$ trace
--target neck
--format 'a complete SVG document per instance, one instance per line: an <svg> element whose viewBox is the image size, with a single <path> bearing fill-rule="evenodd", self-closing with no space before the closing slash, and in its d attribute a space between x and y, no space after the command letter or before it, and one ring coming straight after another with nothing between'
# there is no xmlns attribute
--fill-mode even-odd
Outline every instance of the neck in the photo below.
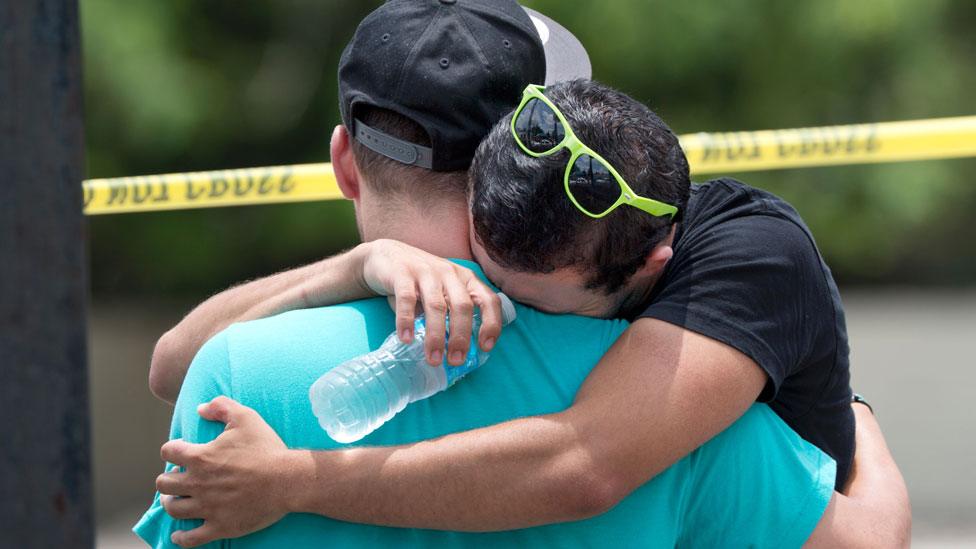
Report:
<svg viewBox="0 0 976 549"><path fill-rule="evenodd" d="M364 240L373 240L381 238L394 239L441 257L465 259L473 259L468 238L468 218L467 205L465 199L455 200L448 199L422 205L408 200L393 200L369 208L365 201L359 205L361 224L361 233Z"/></svg>

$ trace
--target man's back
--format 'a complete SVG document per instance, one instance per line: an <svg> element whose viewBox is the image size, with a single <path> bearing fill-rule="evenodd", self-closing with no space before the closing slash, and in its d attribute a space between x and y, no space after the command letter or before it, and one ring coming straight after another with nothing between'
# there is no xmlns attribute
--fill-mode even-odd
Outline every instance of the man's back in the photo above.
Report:
<svg viewBox="0 0 976 549"><path fill-rule="evenodd" d="M347 523L311 515L289 515L268 529L224 544L236 547L315 546L414 545L591 545L658 546L756 543L799 545L812 530L831 495L834 463L787 429L765 406L757 406L725 433L634 492L610 512L587 520L508 532L477 534L387 528ZM198 419L196 405L223 394L257 410L289 447L327 449L340 447L320 429L308 403L308 388L322 373L346 360L375 349L394 328L394 318L384 299L375 299L333 307L295 311L267 319L235 325L209 342L200 352L188 374L176 409L171 437L202 443L217 437L224 426ZM626 326L624 322L546 315L519 305L517 322L506 328L488 363L444 392L412 405L357 445L404 444L526 416L560 411L569 406L587 374ZM135 530L151 544L166 545L172 530L194 528L195 522L171 520L159 506L158 499ZM607 418L607 429L615 428L614 418ZM417 501L403 501L402 505L423 505Z"/></svg>

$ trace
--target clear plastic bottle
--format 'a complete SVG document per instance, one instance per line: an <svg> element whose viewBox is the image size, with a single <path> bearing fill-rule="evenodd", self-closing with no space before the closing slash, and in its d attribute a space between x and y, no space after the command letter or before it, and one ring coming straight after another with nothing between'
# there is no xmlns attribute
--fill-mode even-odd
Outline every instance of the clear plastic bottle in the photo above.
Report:
<svg viewBox="0 0 976 549"><path fill-rule="evenodd" d="M451 366L444 362L440 367L432 367L426 361L424 350L426 331L424 316L420 314L415 322L413 342L403 345L395 332L386 339L379 349L340 364L319 378L312 386L309 393L312 409L321 426L333 440L342 443L354 442L369 434L405 408L409 403L426 398L449 387L463 376L485 363L490 356L479 348L476 337L481 323L480 313L476 312L473 318L472 340L465 363L459 366ZM513 303L503 294L498 294L502 302L503 325L511 324L516 315Z"/></svg>

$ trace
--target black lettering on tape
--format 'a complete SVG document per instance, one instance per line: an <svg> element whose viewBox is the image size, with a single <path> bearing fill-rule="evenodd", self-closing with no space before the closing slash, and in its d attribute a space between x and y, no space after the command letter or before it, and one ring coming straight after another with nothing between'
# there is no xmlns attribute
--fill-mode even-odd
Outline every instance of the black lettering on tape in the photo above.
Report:
<svg viewBox="0 0 976 549"><path fill-rule="evenodd" d="M814 130L810 128L802 128L798 130L800 138L799 156L804 157L810 156L816 152L818 143L817 136Z"/></svg>
<svg viewBox="0 0 976 549"><path fill-rule="evenodd" d="M160 190L160 193L151 200L155 203L164 202L169 202L169 186L167 180L162 175L157 177Z"/></svg>
<svg viewBox="0 0 976 549"><path fill-rule="evenodd" d="M122 178L110 187L110 193L109 198L106 204L107 206L118 205L124 205L127 196L128 188L128 182L130 178Z"/></svg>
<svg viewBox="0 0 976 549"><path fill-rule="evenodd" d="M876 124L869 124L867 127L867 136L865 144L865 152L869 153L873 153L877 151L881 148L881 144L878 138L878 129Z"/></svg>
<svg viewBox="0 0 976 549"><path fill-rule="evenodd" d="M727 159L734 162L739 160L759 158L761 154L757 143L755 139L751 139L751 146L745 143L752 136L747 132L736 132L732 133L724 134L726 153Z"/></svg>
<svg viewBox="0 0 976 549"><path fill-rule="evenodd" d="M264 174L261 178L258 184L258 191L257 191L259 195L265 195L271 192L273 188L272 182L273 174L271 170L265 170Z"/></svg>
<svg viewBox="0 0 976 549"><path fill-rule="evenodd" d="M153 190L151 182L146 181L146 178L138 178L133 185L133 202L136 204L141 204L147 200L151 195Z"/></svg>
<svg viewBox="0 0 976 549"><path fill-rule="evenodd" d="M186 198L191 201L196 200L204 193L204 189L202 189L197 192L194 191L193 184L192 180L189 175L185 175L186 183Z"/></svg>
<svg viewBox="0 0 976 549"><path fill-rule="evenodd" d="M701 162L704 163L719 159L721 154L720 148L715 143L713 136L707 133L700 133L699 135L702 143L703 153Z"/></svg>
<svg viewBox="0 0 976 549"><path fill-rule="evenodd" d="M293 177L293 173L290 167L285 170L283 174L279 184L279 192L282 194L287 194L291 192L295 187L296 183Z"/></svg>
<svg viewBox="0 0 976 549"><path fill-rule="evenodd" d="M237 173L234 179L234 192L235 196L244 196L250 192L254 185L254 180L249 170L245 172L237 172ZM244 178L246 173L246 179Z"/></svg>
<svg viewBox="0 0 976 549"><path fill-rule="evenodd" d="M95 195L95 191L93 187L89 185L84 185L83 190L83 208L87 208L93 200Z"/></svg>
<svg viewBox="0 0 976 549"><path fill-rule="evenodd" d="M798 147L795 145L789 145L790 137L790 132L785 130L775 130L775 140L777 143L778 156L781 158L787 158L795 154Z"/></svg>
<svg viewBox="0 0 976 549"><path fill-rule="evenodd" d="M225 194L229 188L229 183L227 179L222 176L213 176L210 181L210 191L208 196L212 198L216 198Z"/></svg>
<svg viewBox="0 0 976 549"><path fill-rule="evenodd" d="M832 156L839 152L843 147L843 140L840 136L837 127L827 127L821 129L823 142L823 152L825 156Z"/></svg>

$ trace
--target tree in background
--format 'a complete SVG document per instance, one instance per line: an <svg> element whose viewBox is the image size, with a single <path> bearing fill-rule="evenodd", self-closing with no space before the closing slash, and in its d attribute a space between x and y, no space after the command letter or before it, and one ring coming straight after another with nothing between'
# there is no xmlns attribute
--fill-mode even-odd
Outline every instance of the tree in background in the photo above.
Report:
<svg viewBox="0 0 976 549"><path fill-rule="evenodd" d="M649 104L680 133L813 126L976 114L971 98L976 84L976 3L965 0L827 0L800 3L771 0L739 0L722 3L627 0L581 3L542 0L524 2L554 17L575 32L591 53L595 77ZM336 94L336 65L342 48L361 18L379 2L293 0L236 2L229 0L134 1L82 0L89 177L98 177L326 161L331 128L339 122ZM976 188L970 181L976 161L969 159L742 174L743 181L774 191L794 204L810 225L825 256L841 283L976 284L976 229L969 219L976 208ZM350 205L342 203L315 203L97 217L91 219L93 282L96 293L197 294L325 256L357 241Z"/></svg>

